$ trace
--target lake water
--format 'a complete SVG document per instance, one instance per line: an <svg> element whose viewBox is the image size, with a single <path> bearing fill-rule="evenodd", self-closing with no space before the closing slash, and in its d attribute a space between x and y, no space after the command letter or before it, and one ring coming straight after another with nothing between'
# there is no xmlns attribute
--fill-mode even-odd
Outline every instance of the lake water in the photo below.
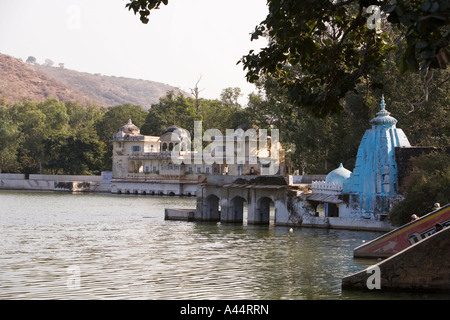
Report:
<svg viewBox="0 0 450 320"><path fill-rule="evenodd" d="M365 299L411 297L410 295L384 293L376 290L370 293L341 291L341 278L364 269L377 261L352 258L353 248L380 235L374 232L296 228L291 233L288 227L164 221L164 208L195 208L195 198L187 198L101 194L82 194L0 191L0 299L153 299L157 300L176 299L203 300L230 299L271 300L290 299ZM420 294L419 298L435 297Z"/></svg>

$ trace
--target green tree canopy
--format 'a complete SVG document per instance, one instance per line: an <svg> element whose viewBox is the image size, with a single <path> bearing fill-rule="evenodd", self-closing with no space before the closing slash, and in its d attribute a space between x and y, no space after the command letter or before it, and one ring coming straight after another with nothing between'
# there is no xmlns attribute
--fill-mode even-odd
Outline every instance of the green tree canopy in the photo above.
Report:
<svg viewBox="0 0 450 320"><path fill-rule="evenodd" d="M59 132L43 140L45 155L45 163L44 167L49 170L54 174L70 174L74 175L87 174L100 174L103 167L103 159L105 151L105 144L99 140L95 131L83 128L74 132Z"/></svg>
<svg viewBox="0 0 450 320"><path fill-rule="evenodd" d="M415 72L438 68L445 69L450 61L449 41L450 7L448 0L425 1L405 0L303 0L267 0L269 14L255 29L250 39L265 37L269 40L268 45L259 52L251 51L241 59L249 82L255 82L262 76L270 76L286 89L290 102L297 107L304 107L321 117L342 111L343 107L341 101L348 92L357 90L358 84L368 80L372 86L382 86L375 76L384 70L383 65L387 54L393 49L399 54L398 65L402 72L408 70ZM139 14L142 22L147 24L151 10L158 9L162 4L167 5L169 0L133 0L126 4L127 8ZM387 34L394 29L400 33L401 41L396 44L387 41ZM379 17L383 19L380 29L370 21L377 21Z"/></svg>
<svg viewBox="0 0 450 320"><path fill-rule="evenodd" d="M66 104L55 99L49 99L41 102L33 102L29 101L8 106L0 106L0 171L25 173L25 174L50 172L54 173L77 174L98 174L105 169L104 155L106 143L100 140L96 132L96 124L104 115L96 105L84 106L69 102Z"/></svg>
<svg viewBox="0 0 450 320"><path fill-rule="evenodd" d="M165 96L160 98L159 103L152 105L146 117L144 125L141 128L141 133L147 135L160 136L164 130L173 125L176 125L189 131L193 136L194 121L199 119L195 106L194 99L185 97L182 93L176 93L173 91L169 91Z"/></svg>
<svg viewBox="0 0 450 320"><path fill-rule="evenodd" d="M0 105L0 173L3 171L9 172L13 172L18 170L18 161L17 156L20 143L21 136L20 132L19 127L16 123L11 120L8 114L6 107Z"/></svg>
<svg viewBox="0 0 450 320"><path fill-rule="evenodd" d="M385 84L383 89L370 87L367 82L358 85L356 92L348 92L342 102L343 110L338 114L333 114L323 119L313 116L308 110L295 107L288 98L287 88L281 86L277 80L271 77L262 77L257 83L260 93L251 94L247 110L253 124L262 128L272 127L279 129L281 141L288 152L287 157L293 162L300 173L309 174L317 173L324 174L335 168L342 162L346 168L352 170L354 165L359 144L365 131L370 128L370 121L379 110L381 94L384 93L388 111L399 121L397 126L403 129L412 145L428 145L444 147L450 144L449 136L450 128L449 112L450 98L448 94L450 90L450 82L445 80L447 76L445 70L431 70L436 84L429 87L426 93L430 98L426 101L420 98L424 95L423 82L428 80L417 73L406 73L402 74L396 71L395 62L395 54L391 53L387 58L385 64L388 71L379 75L377 80ZM411 102L422 100L418 105Z"/></svg>
<svg viewBox="0 0 450 320"><path fill-rule="evenodd" d="M99 136L102 141L110 141L115 133L124 125L131 119L135 125L139 127L143 125L143 124L148 113L139 106L128 104L124 104L107 108L102 118L97 122L96 129Z"/></svg>
<svg viewBox="0 0 450 320"><path fill-rule="evenodd" d="M405 194L405 199L401 202L395 205L393 209L390 213L390 220L396 225L401 225L410 221L411 214L415 214L420 217L432 211L434 203L439 203L443 205L450 203L450 154L443 152L437 152L415 158L413 165L413 169L409 176Z"/></svg>

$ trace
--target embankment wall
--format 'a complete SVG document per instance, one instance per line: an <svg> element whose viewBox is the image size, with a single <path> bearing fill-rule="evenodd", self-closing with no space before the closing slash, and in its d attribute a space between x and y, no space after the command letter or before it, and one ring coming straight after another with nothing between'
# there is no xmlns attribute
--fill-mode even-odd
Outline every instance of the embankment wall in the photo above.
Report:
<svg viewBox="0 0 450 320"><path fill-rule="evenodd" d="M101 192L110 192L110 183L108 182L107 175L96 176L80 175L54 175L30 174L27 180L24 174L4 174L4 173L0 175L0 190L25 190L48 191L70 191L74 192L78 191Z"/></svg>
<svg viewBox="0 0 450 320"><path fill-rule="evenodd" d="M380 282L381 290L395 290L402 291L406 290L435 291L450 291L450 227L447 227L400 252L387 259L382 261L375 265L379 267L381 280ZM373 267L369 268L352 275L342 278L342 289L360 289L369 290L367 283L368 279L372 276L372 272L367 271Z"/></svg>

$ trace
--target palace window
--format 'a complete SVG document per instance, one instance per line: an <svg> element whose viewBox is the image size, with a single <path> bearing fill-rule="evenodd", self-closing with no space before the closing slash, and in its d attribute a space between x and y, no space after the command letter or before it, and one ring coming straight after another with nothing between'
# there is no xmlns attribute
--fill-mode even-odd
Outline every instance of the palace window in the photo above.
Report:
<svg viewBox="0 0 450 320"><path fill-rule="evenodd" d="M139 146L132 146L132 151L135 152L139 152L141 149L141 147Z"/></svg>

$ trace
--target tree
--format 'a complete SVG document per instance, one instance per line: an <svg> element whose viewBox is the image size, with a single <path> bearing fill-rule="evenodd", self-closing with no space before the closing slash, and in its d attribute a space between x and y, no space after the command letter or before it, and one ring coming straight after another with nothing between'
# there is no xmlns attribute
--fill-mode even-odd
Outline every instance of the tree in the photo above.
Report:
<svg viewBox="0 0 450 320"><path fill-rule="evenodd" d="M182 93L176 93L173 91L169 91L165 96L160 98L158 103L152 105L141 128L141 133L147 135L159 136L166 129L170 126L175 125L187 130L190 132L191 136L193 136L194 122L196 120L200 120L200 118L197 114L197 110L194 105L195 103L194 99L185 97Z"/></svg>
<svg viewBox="0 0 450 320"><path fill-rule="evenodd" d="M429 145L445 147L450 144L449 136L450 128L449 113L450 97L448 93L450 89L450 81L445 81L449 74L444 70L430 70L435 82L429 86L426 93L430 99L414 105L413 101L418 101L425 92L423 83L428 80L419 74L410 72L400 73L396 68L396 53L392 52L386 56L385 64L386 71L373 77L376 81L383 84L383 88L371 86L369 81L365 80L356 86L356 90L348 92L341 101L342 111L338 114L333 114L323 119L312 116L308 111L297 107L290 101L287 88L282 86L275 77L263 76L255 83L260 92L251 96L248 107L253 123L260 127L274 126L280 130L280 139L286 150L290 150L291 160L302 173L327 173L341 162L349 169L353 168L358 147L365 130L371 127L369 123L379 110L381 94L385 95L387 108L399 122L398 126L404 130L412 145ZM398 33L391 32L388 41L397 42Z"/></svg>
<svg viewBox="0 0 450 320"><path fill-rule="evenodd" d="M269 15L255 30L251 39L267 36L270 40L268 46L257 53L251 52L241 60L247 72L247 79L252 83L262 74L274 76L280 84L287 88L290 100L294 105L308 108L316 115L321 117L342 111L341 101L348 92L356 90L358 84L368 80L372 86L381 87L382 83L378 82L375 76L383 72L386 55L396 46L388 41L387 31L395 28L403 30L402 38L407 40L407 46L397 46L396 51L401 51L399 63L401 71L419 72L419 61L423 70L439 67L436 56L425 50L425 39L434 38L431 50L439 50L448 46L448 34L445 36L445 26L450 22L441 20L441 16L430 16L420 8L420 2L416 1L390 1L330 1L326 0L316 1L287 1L271 0L269 4ZM383 22L386 26L389 20L390 25L380 29L368 27L368 19L367 8L378 5L390 15ZM423 17L432 27L417 26ZM414 47L420 40L424 45ZM444 1L441 1L443 11L448 11L444 7Z"/></svg>
<svg viewBox="0 0 450 320"><path fill-rule="evenodd" d="M445 152L437 152L420 156L414 159L412 172L408 178L405 195L405 199L401 202L395 205L389 215L390 219L394 225L401 225L410 221L410 216L415 213L420 217L432 211L434 203L439 203L442 205L450 203L450 154Z"/></svg>
<svg viewBox="0 0 450 320"><path fill-rule="evenodd" d="M21 137L20 144L17 150L18 167L24 174L39 173L41 168L43 151L42 146L42 140L48 132L46 124L47 117L39 108L38 103L26 101L26 102L12 105L8 109L8 113L11 120L18 128Z"/></svg>
<svg viewBox="0 0 450 320"><path fill-rule="evenodd" d="M97 135L94 130L83 128L75 132L60 132L48 137L43 141L45 153L45 169L49 170L54 174L68 174L72 175L89 174L99 174L102 170L103 158L105 151L105 144L99 140Z"/></svg>
<svg viewBox="0 0 450 320"><path fill-rule="evenodd" d="M26 61L26 63L33 64L37 63L36 62L36 58L33 56L29 56Z"/></svg>
<svg viewBox="0 0 450 320"><path fill-rule="evenodd" d="M304 0L267 0L269 13L252 34L251 40L266 36L269 40L269 44L258 53L251 51L240 60L247 73L247 80L255 83L262 75L273 77L281 85L286 88L290 102L297 107L304 107L310 110L317 116L324 117L332 113L337 113L343 110L341 101L348 92L356 90L358 84L368 80L371 86L381 87L382 83L376 81L375 76L383 72L383 65L387 54L393 49L399 53L398 66L402 72L409 71L416 72L439 68L446 68L450 60L449 42L450 6L447 0L425 1L397 0ZM125 7L139 14L142 22L147 24L151 10L159 9L161 4L168 5L168 0L132 0ZM400 31L402 46L387 42L387 34L393 29ZM380 9L383 14L383 29L376 28L369 23L378 13Z"/></svg>
<svg viewBox="0 0 450 320"><path fill-rule="evenodd" d="M135 0L128 3L127 2L126 6L129 10L133 10L135 14L138 13L140 14L140 19L145 25L149 21L148 17L150 14L150 10L156 9L160 9L159 8L161 4L167 5L168 4L168 0Z"/></svg>
<svg viewBox="0 0 450 320"><path fill-rule="evenodd" d="M50 59L45 59L44 67L45 66L53 66L54 62Z"/></svg>
<svg viewBox="0 0 450 320"><path fill-rule="evenodd" d="M247 129L251 127L250 118L248 112L236 101L240 94L240 88L227 88L222 91L220 100L214 99L216 100L202 99L200 100L201 120L203 121L202 125L204 130L211 129L216 129L220 130L222 134L226 135L226 129L236 129L238 128Z"/></svg>
<svg viewBox="0 0 450 320"><path fill-rule="evenodd" d="M16 172L18 169L18 164L17 157L18 149L20 145L21 137L19 129L17 125L10 118L5 107L0 106L0 172Z"/></svg>
<svg viewBox="0 0 450 320"><path fill-rule="evenodd" d="M75 129L82 127L85 128L96 128L97 123L101 121L103 117L104 113L97 105L81 105L77 103L68 101L70 102L65 102L67 113L69 120L68 124L70 128Z"/></svg>
<svg viewBox="0 0 450 320"><path fill-rule="evenodd" d="M200 92L204 90L205 89L200 90L198 87L198 85L201 79L201 75L200 77L196 83L195 87L190 89L191 91L191 93L194 97L195 101L195 105L197 112L197 116L201 115L200 114L200 106L199 101L200 97L199 96Z"/></svg>
<svg viewBox="0 0 450 320"><path fill-rule="evenodd" d="M146 117L148 113L139 106L128 104L121 105L110 107L106 110L102 118L96 122L96 130L102 142L108 142L112 139L114 134L124 125L131 119L135 125L139 127L143 125Z"/></svg>

